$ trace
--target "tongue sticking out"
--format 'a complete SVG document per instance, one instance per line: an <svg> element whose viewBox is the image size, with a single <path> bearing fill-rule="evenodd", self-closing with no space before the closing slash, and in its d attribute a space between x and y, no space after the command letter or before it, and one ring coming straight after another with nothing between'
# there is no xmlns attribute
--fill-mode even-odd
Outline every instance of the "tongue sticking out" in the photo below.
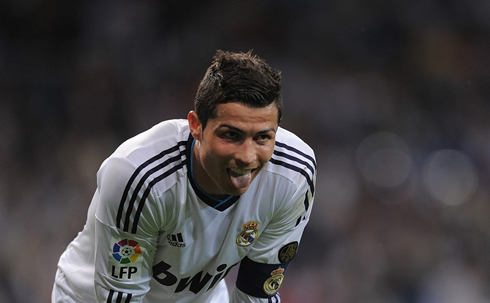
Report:
<svg viewBox="0 0 490 303"><path fill-rule="evenodd" d="M238 174L232 171L229 171L229 173L231 181L236 188L245 188L250 184L251 178L251 174L250 172L246 174Z"/></svg>

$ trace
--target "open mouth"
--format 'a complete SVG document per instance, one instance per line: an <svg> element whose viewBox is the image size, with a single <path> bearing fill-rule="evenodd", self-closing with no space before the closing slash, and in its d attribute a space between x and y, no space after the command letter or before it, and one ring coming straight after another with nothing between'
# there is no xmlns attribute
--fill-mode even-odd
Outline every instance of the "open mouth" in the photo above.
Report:
<svg viewBox="0 0 490 303"><path fill-rule="evenodd" d="M252 169L247 169L233 168L229 168L230 172L234 174L241 175L245 175L251 173Z"/></svg>
<svg viewBox="0 0 490 303"><path fill-rule="evenodd" d="M256 169L247 169L233 168L229 168L228 171L229 176L232 183L236 188L241 189L248 187L252 179L252 172Z"/></svg>

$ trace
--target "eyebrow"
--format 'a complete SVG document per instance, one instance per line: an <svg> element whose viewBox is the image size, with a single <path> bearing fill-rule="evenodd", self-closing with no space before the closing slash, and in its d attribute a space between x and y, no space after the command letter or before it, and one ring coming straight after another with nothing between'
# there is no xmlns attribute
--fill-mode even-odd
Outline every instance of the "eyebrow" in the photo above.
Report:
<svg viewBox="0 0 490 303"><path fill-rule="evenodd" d="M223 124L218 127L219 128L228 128L235 131L239 133L246 133L245 131L239 128L232 125L227 124ZM261 130L256 133L257 135L260 134L264 134L272 131L273 132L275 133L276 131L276 129L272 128L266 128L268 129Z"/></svg>

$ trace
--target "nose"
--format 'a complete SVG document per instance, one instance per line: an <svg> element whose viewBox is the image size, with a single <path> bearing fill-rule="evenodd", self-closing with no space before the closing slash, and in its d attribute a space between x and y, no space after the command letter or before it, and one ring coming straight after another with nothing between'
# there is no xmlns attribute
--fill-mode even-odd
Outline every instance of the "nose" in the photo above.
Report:
<svg viewBox="0 0 490 303"><path fill-rule="evenodd" d="M255 142L251 139L247 139L242 142L243 143L239 145L237 150L235 154L235 159L238 165L242 167L247 167L255 162L257 157L256 154L255 146Z"/></svg>

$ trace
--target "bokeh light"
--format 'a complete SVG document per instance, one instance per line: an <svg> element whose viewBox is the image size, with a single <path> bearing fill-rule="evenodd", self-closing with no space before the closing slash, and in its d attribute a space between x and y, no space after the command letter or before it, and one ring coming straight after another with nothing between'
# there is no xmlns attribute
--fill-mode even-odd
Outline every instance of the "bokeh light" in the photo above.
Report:
<svg viewBox="0 0 490 303"><path fill-rule="evenodd" d="M410 172L412 165L412 161L408 145L396 134L388 132L379 132L369 136L361 142L356 154L359 168L364 178L371 183L377 186L390 188L398 186L406 180Z"/></svg>
<svg viewBox="0 0 490 303"><path fill-rule="evenodd" d="M437 151L429 156L423 168L423 177L424 183L428 191L433 198L447 205L458 205L465 202L474 195L479 183L479 178L476 165L470 157L461 151L447 149Z"/></svg>

